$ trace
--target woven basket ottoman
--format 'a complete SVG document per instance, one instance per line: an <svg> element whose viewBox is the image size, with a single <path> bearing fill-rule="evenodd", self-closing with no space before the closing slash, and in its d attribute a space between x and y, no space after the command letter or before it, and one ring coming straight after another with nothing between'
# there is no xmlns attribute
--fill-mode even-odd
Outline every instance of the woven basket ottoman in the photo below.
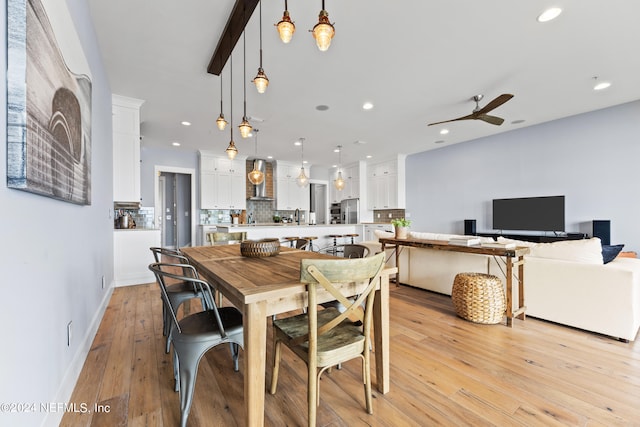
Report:
<svg viewBox="0 0 640 427"><path fill-rule="evenodd" d="M495 324L501 322L505 313L506 307L505 297L502 283L500 279L493 275L478 273L459 273L455 277L452 289L452 301L458 316L473 322L487 324Z"/></svg>

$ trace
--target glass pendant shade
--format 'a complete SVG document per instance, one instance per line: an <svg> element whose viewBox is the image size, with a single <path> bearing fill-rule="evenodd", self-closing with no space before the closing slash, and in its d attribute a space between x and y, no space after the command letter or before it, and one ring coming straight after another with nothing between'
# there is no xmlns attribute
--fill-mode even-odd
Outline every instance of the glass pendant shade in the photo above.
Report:
<svg viewBox="0 0 640 427"><path fill-rule="evenodd" d="M231 140L226 150L225 150L227 155L230 160L232 160L235 158L238 153L238 151L233 140Z"/></svg>
<svg viewBox="0 0 640 427"><path fill-rule="evenodd" d="M254 167L254 169L248 174L248 178L250 182L254 185L258 185L262 183L264 181L265 177L264 178L264 173Z"/></svg>
<svg viewBox="0 0 640 427"><path fill-rule="evenodd" d="M263 93L265 93L269 83L269 81L267 77L262 68L258 68L258 72L256 76L253 80L258 92L262 94Z"/></svg>
<svg viewBox="0 0 640 427"><path fill-rule="evenodd" d="M239 130L242 138L247 138L249 137L252 130L252 127L245 116L244 118L243 116L243 120L239 126Z"/></svg>
<svg viewBox="0 0 640 427"><path fill-rule="evenodd" d="M330 47L331 41L335 34L335 30L333 25L329 21L328 17L328 13L323 8L319 15L319 20L317 24L313 27L312 33L318 47L320 51L326 51Z"/></svg>
<svg viewBox="0 0 640 427"><path fill-rule="evenodd" d="M276 24L280 39L284 43L288 43L290 42L295 31L295 24L291 21L290 16L288 10L285 10L281 21Z"/></svg>
<svg viewBox="0 0 640 427"><path fill-rule="evenodd" d="M228 123L225 119L223 114L221 113L217 119L216 122L218 129L222 131L225 130L226 126Z"/></svg>
<svg viewBox="0 0 640 427"><path fill-rule="evenodd" d="M342 176L341 171L339 171L337 177L334 181L334 185L335 187L338 191L342 191L344 189L345 185L345 181Z"/></svg>
<svg viewBox="0 0 640 427"><path fill-rule="evenodd" d="M300 170L300 173L296 179L297 185L300 187L306 187L309 183L309 179L306 175L304 166L302 166Z"/></svg>

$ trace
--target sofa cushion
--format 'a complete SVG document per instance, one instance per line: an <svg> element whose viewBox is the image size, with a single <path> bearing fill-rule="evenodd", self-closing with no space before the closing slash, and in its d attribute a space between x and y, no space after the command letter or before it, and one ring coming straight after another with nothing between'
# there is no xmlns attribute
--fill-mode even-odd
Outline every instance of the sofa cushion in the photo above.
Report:
<svg viewBox="0 0 640 427"><path fill-rule="evenodd" d="M603 264L602 247L600 239L598 237L589 239L560 241L549 243L540 243L532 247L529 256L533 257L555 259L592 264Z"/></svg>
<svg viewBox="0 0 640 427"><path fill-rule="evenodd" d="M382 230L374 230L374 233L377 238L393 238L395 237L395 233L393 232L389 232Z"/></svg>
<svg viewBox="0 0 640 427"><path fill-rule="evenodd" d="M625 244L613 245L606 245L602 244L602 254L604 265L612 261L616 258L623 248Z"/></svg>
<svg viewBox="0 0 640 427"><path fill-rule="evenodd" d="M497 238L497 242L502 243L515 243L517 247L518 246L523 247L527 247L532 248L539 244L535 242L525 241L514 239L507 238L500 236Z"/></svg>

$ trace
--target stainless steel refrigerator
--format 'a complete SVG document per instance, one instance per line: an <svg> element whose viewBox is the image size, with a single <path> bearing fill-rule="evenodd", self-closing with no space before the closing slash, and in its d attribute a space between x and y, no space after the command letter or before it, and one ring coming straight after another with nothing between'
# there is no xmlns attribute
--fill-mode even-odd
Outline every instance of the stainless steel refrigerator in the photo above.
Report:
<svg viewBox="0 0 640 427"><path fill-rule="evenodd" d="M359 199L345 199L341 201L341 224L357 224L359 221Z"/></svg>

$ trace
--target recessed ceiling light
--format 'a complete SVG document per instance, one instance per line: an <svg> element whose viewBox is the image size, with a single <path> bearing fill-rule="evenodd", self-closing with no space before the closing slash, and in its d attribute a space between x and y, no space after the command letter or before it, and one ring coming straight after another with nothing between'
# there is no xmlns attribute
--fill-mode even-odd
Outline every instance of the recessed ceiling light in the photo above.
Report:
<svg viewBox="0 0 640 427"><path fill-rule="evenodd" d="M306 164L308 164L308 162L309 161L305 160L301 163Z"/></svg>
<svg viewBox="0 0 640 427"><path fill-rule="evenodd" d="M332 151L335 153L339 153L340 151L340 149L338 148L336 148Z"/></svg>
<svg viewBox="0 0 640 427"><path fill-rule="evenodd" d="M366 158L368 159L370 159L374 156L370 155L367 155Z"/></svg>
<svg viewBox="0 0 640 427"><path fill-rule="evenodd" d="M369 110L373 109L374 105L370 102L365 102L362 107L365 110Z"/></svg>
<svg viewBox="0 0 640 427"><path fill-rule="evenodd" d="M336 168L337 166L338 165L334 164L333 163L332 168Z"/></svg>
<svg viewBox="0 0 640 427"><path fill-rule="evenodd" d="M303 144L302 143L300 140L296 140L294 143L295 146L299 146Z"/></svg>
<svg viewBox="0 0 640 427"><path fill-rule="evenodd" d="M273 156L270 155L266 157L269 159L273 159Z"/></svg>
<svg viewBox="0 0 640 427"><path fill-rule="evenodd" d="M562 13L562 9L560 8L554 7L546 10L537 17L537 21L542 23L550 21L556 18Z"/></svg>
<svg viewBox="0 0 640 427"><path fill-rule="evenodd" d="M511 121L511 124L520 124L525 122L525 120L523 119L519 119Z"/></svg>
<svg viewBox="0 0 640 427"><path fill-rule="evenodd" d="M592 88L597 91L605 89L611 86L611 84L610 82L602 81L598 83Z"/></svg>
<svg viewBox="0 0 640 427"><path fill-rule="evenodd" d="M443 140L438 140L433 142L436 144L440 144L446 142Z"/></svg>
<svg viewBox="0 0 640 427"><path fill-rule="evenodd" d="M441 135L445 135L449 133L449 130L447 129L442 129L440 132Z"/></svg>
<svg viewBox="0 0 640 427"><path fill-rule="evenodd" d="M178 142L172 142L172 145L177 147L178 146L182 145Z"/></svg>
<svg viewBox="0 0 640 427"><path fill-rule="evenodd" d="M316 108L316 110L321 111L325 111L329 109L329 106L325 105L317 105Z"/></svg>
<svg viewBox="0 0 640 427"><path fill-rule="evenodd" d="M367 142L362 140L358 140L354 141L354 144L359 145L363 145L367 144Z"/></svg>
<svg viewBox="0 0 640 427"><path fill-rule="evenodd" d="M181 124L185 126L190 126L191 124L190 122L186 121L182 121Z"/></svg>

